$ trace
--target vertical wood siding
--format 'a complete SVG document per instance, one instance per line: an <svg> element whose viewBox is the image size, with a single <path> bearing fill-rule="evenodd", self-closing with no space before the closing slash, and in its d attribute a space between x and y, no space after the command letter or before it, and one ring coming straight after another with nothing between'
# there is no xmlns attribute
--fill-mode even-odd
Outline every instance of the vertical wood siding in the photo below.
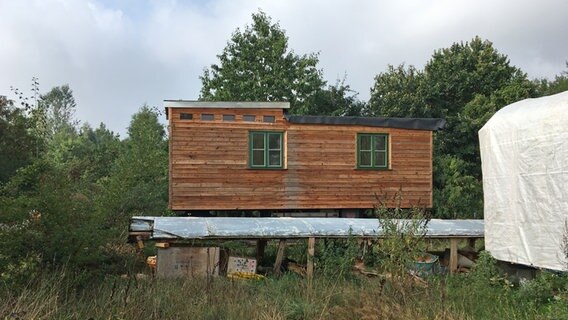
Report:
<svg viewBox="0 0 568 320"><path fill-rule="evenodd" d="M371 208L381 202L390 207L398 205L405 207L432 207L432 132L427 130L413 130L345 125L290 124L285 120L281 109L173 109L168 110L170 125L170 209L175 210L234 210ZM255 130L284 132L284 169L266 170L249 169L248 133ZM356 155L356 135L363 133L385 133L389 135L389 170L357 170ZM200 113L214 114L214 121L200 121ZM256 115L256 122L252 123L242 121L242 115ZM235 122L222 121L222 114L235 114ZM275 116L275 123L262 123L263 115ZM180 113L193 113L193 120L180 120Z"/></svg>

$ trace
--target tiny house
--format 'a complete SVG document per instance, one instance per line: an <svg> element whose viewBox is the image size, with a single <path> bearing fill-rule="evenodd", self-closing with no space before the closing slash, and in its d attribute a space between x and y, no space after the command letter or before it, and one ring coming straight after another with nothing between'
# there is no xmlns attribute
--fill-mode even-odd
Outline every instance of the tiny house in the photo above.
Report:
<svg viewBox="0 0 568 320"><path fill-rule="evenodd" d="M443 127L445 122L441 119L341 117L321 116L295 116L287 114L288 102L206 102L179 100L165 100L165 107L169 125L169 205L171 210L188 212L209 211L249 211L264 210L273 212L331 210L337 212L356 212L356 210L373 208L381 200L385 206L432 207L432 134Z"/></svg>

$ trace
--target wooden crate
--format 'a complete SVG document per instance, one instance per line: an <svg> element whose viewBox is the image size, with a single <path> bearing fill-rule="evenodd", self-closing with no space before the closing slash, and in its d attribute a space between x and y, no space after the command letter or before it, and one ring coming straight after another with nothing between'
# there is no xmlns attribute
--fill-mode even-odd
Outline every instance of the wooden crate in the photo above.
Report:
<svg viewBox="0 0 568 320"><path fill-rule="evenodd" d="M156 272L159 277L171 277L194 276L206 276L210 275L215 276L219 275L220 248L216 247L171 247L167 248L158 248L157 255L157 268Z"/></svg>

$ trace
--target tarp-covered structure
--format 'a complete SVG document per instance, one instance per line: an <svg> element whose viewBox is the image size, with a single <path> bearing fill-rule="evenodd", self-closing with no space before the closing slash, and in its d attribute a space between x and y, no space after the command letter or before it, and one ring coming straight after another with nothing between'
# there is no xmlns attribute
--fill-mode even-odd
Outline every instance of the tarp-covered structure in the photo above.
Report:
<svg viewBox="0 0 568 320"><path fill-rule="evenodd" d="M568 91L554 95L540 98L523 100L507 106L497 112L479 132L483 179L485 230L485 241L486 247L496 259L505 261L554 270L566 270L568 265L563 248L563 240L567 232L568 210Z"/></svg>

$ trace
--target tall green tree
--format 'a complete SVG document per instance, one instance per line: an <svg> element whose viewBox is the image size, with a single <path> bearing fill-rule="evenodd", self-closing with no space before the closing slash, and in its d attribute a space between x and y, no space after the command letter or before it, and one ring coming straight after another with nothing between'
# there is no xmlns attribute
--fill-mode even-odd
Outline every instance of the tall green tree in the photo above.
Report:
<svg viewBox="0 0 568 320"><path fill-rule="evenodd" d="M371 95L366 112L367 115L377 117L431 117L432 113L425 101L424 96L424 72L411 65L407 67L403 64L396 66L388 65L387 71L378 74L375 78L374 86L371 89Z"/></svg>
<svg viewBox="0 0 568 320"><path fill-rule="evenodd" d="M157 113L146 106L144 106L133 116L128 129L128 138L123 141L123 145L112 167L109 178L101 181L101 185L105 190L105 194L101 202L108 213L107 225L124 230L128 219L133 215L158 215L166 211L168 200L168 146L164 126L159 122Z"/></svg>
<svg viewBox="0 0 568 320"><path fill-rule="evenodd" d="M526 74L519 69L511 65L506 55L498 52L490 41L476 37L469 42L455 43L448 48L436 50L422 72L411 66L389 67L387 71L378 75L371 91L368 113L375 116L404 117L440 117L447 120L446 128L435 135L434 168L434 204L438 217L482 217L481 186L481 167L477 132L494 113L507 104L536 95L535 85L528 80Z"/></svg>
<svg viewBox="0 0 568 320"><path fill-rule="evenodd" d="M243 30L237 29L233 34L223 51L218 57L220 63L211 65L209 69L205 69L201 77L202 85L200 100L212 101L289 101L291 105L291 111L306 114L306 102L315 96L323 87L325 83L322 79L322 72L317 68L318 54L298 55L288 48L288 37L278 23L273 23L270 18L264 12L260 11L252 15L253 22Z"/></svg>
<svg viewBox="0 0 568 320"><path fill-rule="evenodd" d="M8 181L10 177L14 175L16 170L29 164L35 159L35 155L34 151L38 148L39 141L34 136L29 133L32 125L23 108L14 106L12 101L0 95L0 185Z"/></svg>
<svg viewBox="0 0 568 320"><path fill-rule="evenodd" d="M448 127L438 136L439 140L438 147L441 153L463 156L462 151L464 147L463 142L468 140L472 144L476 142L477 132L472 130L466 132L460 131L460 124L464 121L463 112L465 107L477 95L489 97L503 88L521 83L528 87L532 87L527 77L520 69L511 65L507 56L497 51L490 41L476 37L469 42L455 43L449 48L437 50L425 66L424 99L432 111L432 116L446 118ZM523 98L529 97L536 94L534 87ZM480 169L470 173L480 178ZM469 162L473 159L465 159Z"/></svg>
<svg viewBox="0 0 568 320"><path fill-rule="evenodd" d="M68 131L73 130L78 123L74 118L74 116L76 109L76 103L72 91L68 85L53 87L48 93L44 94L39 97L39 108L41 108L45 114L46 120L46 128L48 136L52 136L57 133L63 130Z"/></svg>
<svg viewBox="0 0 568 320"><path fill-rule="evenodd" d="M357 98L358 93L351 89L350 86L345 83L345 79L341 80L337 80L335 85L329 85L325 88L320 90L306 102L301 110L297 110L306 115L317 115L340 116L361 116L366 108L366 103Z"/></svg>

